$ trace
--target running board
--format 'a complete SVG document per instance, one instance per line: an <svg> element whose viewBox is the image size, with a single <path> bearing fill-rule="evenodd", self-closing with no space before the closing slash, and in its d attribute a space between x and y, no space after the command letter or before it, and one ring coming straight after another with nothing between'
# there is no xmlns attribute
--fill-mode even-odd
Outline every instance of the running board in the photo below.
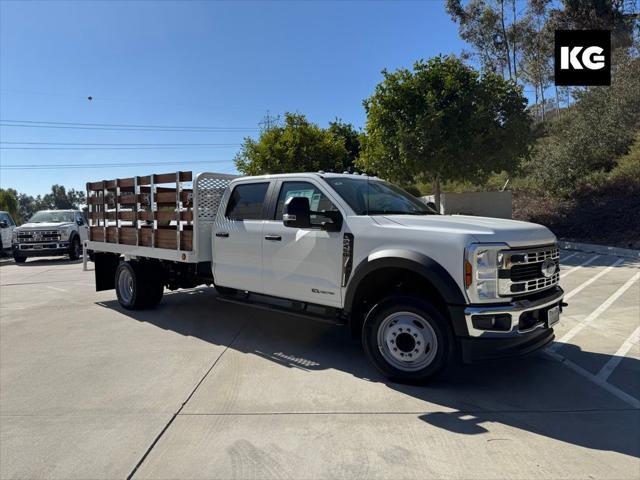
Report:
<svg viewBox="0 0 640 480"><path fill-rule="evenodd" d="M217 298L219 301L243 305L284 314L313 320L334 325L344 326L348 323L342 318L340 309L291 300L287 300L276 297L271 297L244 292L241 294L231 295L219 294ZM283 302L288 302L292 306L279 305L272 302L276 301ZM317 312L309 310L317 310Z"/></svg>

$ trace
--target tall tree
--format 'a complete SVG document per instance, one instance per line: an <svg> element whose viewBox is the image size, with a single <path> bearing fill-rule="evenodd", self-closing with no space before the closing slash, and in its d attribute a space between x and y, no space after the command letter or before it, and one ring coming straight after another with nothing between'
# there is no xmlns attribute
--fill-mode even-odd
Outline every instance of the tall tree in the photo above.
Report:
<svg viewBox="0 0 640 480"><path fill-rule="evenodd" d="M53 209L79 209L85 202L85 193L81 191L76 191L74 188L67 191L65 187L61 185L55 184L51 186L51 193L45 194L41 201L41 205L40 208Z"/></svg>
<svg viewBox="0 0 640 480"><path fill-rule="evenodd" d="M262 130L257 141L251 138L245 138L240 150L236 155L234 160L237 170L248 175L255 175L267 173L282 173L302 171L337 171L341 172L350 168L353 164L343 138L308 121L304 115L293 113L286 113L283 124Z"/></svg>
<svg viewBox="0 0 640 480"><path fill-rule="evenodd" d="M328 131L337 139L342 141L348 153L351 164L359 157L361 149L361 138L363 134L357 131L352 124L342 122L339 118L334 121L329 123Z"/></svg>
<svg viewBox="0 0 640 480"><path fill-rule="evenodd" d="M479 180L496 171L511 170L527 152L530 139L530 118L526 110L527 101L519 87L493 73L480 74L457 58L439 56L426 61L418 61L411 70L403 69L393 72L383 71L384 80L376 86L374 94L363 102L367 115L365 148L358 162L359 166L402 184L432 181L438 206L441 180Z"/></svg>
<svg viewBox="0 0 640 480"><path fill-rule="evenodd" d="M18 221L19 217L19 212L17 196L17 192L13 189L0 189L0 210L8 212L14 220Z"/></svg>

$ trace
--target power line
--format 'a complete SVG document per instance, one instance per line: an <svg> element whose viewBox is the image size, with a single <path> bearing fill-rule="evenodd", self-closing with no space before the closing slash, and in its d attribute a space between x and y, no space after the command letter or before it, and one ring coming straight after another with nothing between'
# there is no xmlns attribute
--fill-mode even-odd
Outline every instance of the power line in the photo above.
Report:
<svg viewBox="0 0 640 480"><path fill-rule="evenodd" d="M102 168L125 167L157 166L168 165L201 164L218 164L231 162L234 160L209 160L207 161L178 161L156 162L140 162L118 163L100 163L76 164L41 164L19 165L0 165L0 169L7 170L54 169L66 169L89 168Z"/></svg>
<svg viewBox="0 0 640 480"><path fill-rule="evenodd" d="M30 142L8 141L0 141L0 144L19 145L38 145L61 146L175 146L179 147L184 146L217 146L232 147L241 146L241 144L233 143L90 143L46 142Z"/></svg>
<svg viewBox="0 0 640 480"><path fill-rule="evenodd" d="M0 119L0 126L5 127L34 128L56 128L75 129L98 130L119 130L146 131L173 131L196 132L229 132L258 131L256 127L212 126L192 126L158 125L126 124L93 123L73 122L58 122L46 121L24 120Z"/></svg>
<svg viewBox="0 0 640 480"><path fill-rule="evenodd" d="M228 146L219 146L215 147L209 146L210 147L202 146L144 146L138 147L134 146L112 147L8 147L0 146L0 150L38 150L42 151L61 150L71 151L75 150L79 151L96 150L178 150L201 149L226 148L232 148L237 146L235 145Z"/></svg>

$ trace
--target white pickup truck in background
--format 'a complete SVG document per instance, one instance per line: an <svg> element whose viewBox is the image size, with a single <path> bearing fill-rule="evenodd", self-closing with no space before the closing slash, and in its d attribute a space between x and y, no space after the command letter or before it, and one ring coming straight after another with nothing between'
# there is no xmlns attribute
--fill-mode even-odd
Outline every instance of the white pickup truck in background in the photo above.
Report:
<svg viewBox="0 0 640 480"><path fill-rule="evenodd" d="M12 249L15 262L20 264L26 262L28 257L56 256L67 256L72 260L78 260L82 252L82 244L88 237L88 225L82 212L78 210L43 210L35 213L28 222L14 229L12 237Z"/></svg>
<svg viewBox="0 0 640 480"><path fill-rule="evenodd" d="M213 284L219 293L218 300L241 303L349 326L362 340L365 352L376 367L391 380L421 384L445 369L457 356L467 361L523 354L541 348L554 339L553 328L563 307L563 292L559 285L559 252L554 235L547 228L531 223L491 218L440 215L403 190L377 178L351 174L307 173L241 177L201 172L193 180L190 171L87 183L91 237L86 247L95 253L96 290L115 289L120 304L127 309L153 307L160 302L164 288L174 289Z"/></svg>

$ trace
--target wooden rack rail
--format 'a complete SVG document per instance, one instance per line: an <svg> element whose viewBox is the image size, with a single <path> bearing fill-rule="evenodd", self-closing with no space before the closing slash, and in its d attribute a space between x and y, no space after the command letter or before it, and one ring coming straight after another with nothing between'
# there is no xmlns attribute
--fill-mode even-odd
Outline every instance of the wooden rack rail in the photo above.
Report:
<svg viewBox="0 0 640 480"><path fill-rule="evenodd" d="M192 181L192 172L166 173L86 183L89 223L89 239L93 241L188 251L193 251L193 188L183 188L183 183ZM173 183L175 187L159 186Z"/></svg>

